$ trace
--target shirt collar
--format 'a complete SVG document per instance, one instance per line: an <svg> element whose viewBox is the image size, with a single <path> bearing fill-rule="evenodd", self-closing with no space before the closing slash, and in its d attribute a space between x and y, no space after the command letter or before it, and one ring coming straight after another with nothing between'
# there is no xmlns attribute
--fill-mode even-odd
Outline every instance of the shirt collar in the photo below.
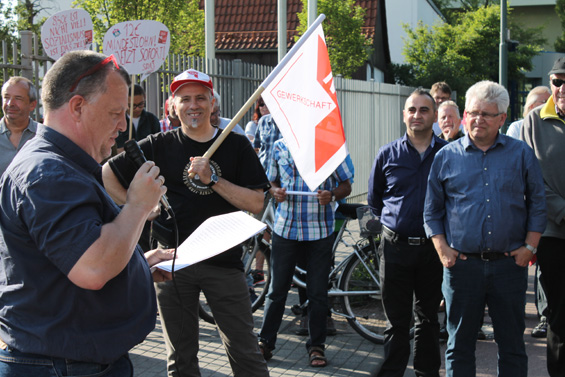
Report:
<svg viewBox="0 0 565 377"><path fill-rule="evenodd" d="M58 149L58 153L67 157L71 161L77 164L95 177L102 185L101 169L101 165L91 156L64 135L47 126L40 125L37 129L37 133L36 136L42 137Z"/></svg>
<svg viewBox="0 0 565 377"><path fill-rule="evenodd" d="M24 131L27 130L32 131L30 132L36 133L37 131L37 122L30 118L29 119L28 125ZM3 116L0 122L0 133L5 134L3 133L9 132L9 130L5 122L5 118Z"/></svg>
<svg viewBox="0 0 565 377"><path fill-rule="evenodd" d="M473 148L479 150L473 143L470 139L469 134L468 132L463 138L462 136L462 144L464 149L467 150L470 148ZM507 142L507 141L506 137L502 137L501 133L499 132L493 144L488 150L495 148L498 145L505 146Z"/></svg>

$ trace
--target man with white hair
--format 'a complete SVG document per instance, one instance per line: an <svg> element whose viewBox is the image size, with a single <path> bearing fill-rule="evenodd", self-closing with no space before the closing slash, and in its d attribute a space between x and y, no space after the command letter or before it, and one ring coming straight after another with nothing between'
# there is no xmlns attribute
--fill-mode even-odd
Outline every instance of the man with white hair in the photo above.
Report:
<svg viewBox="0 0 565 377"><path fill-rule="evenodd" d="M532 150L525 143L498 133L504 123L510 98L504 86L488 81L475 83L466 93L467 135L445 146L436 155L429 174L424 213L424 224L427 236L431 238L443 265L443 293L446 303L448 340L445 360L447 376L475 376L475 345L486 303L493 322L495 340L498 346L498 376L527 377L527 357L523 337L525 326L525 307L527 283L527 266L535 252L546 222L544 187L541 171Z"/></svg>
<svg viewBox="0 0 565 377"><path fill-rule="evenodd" d="M456 140L465 135L460 129L461 120L458 106L454 101L448 100L440 104L438 110L438 121L441 132L438 136L443 139L449 142Z"/></svg>

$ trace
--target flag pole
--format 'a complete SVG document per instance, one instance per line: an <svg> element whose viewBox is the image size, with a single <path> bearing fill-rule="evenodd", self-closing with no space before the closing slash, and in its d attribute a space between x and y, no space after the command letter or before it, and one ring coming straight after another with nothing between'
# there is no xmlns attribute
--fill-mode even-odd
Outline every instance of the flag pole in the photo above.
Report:
<svg viewBox="0 0 565 377"><path fill-rule="evenodd" d="M273 70L257 89L232 119L216 140L205 153L202 157L210 158L228 135L260 96L265 89L276 76L292 58L298 50L321 23L325 18L325 14L320 14L314 22L285 56ZM190 178L193 178L193 174L191 174Z"/></svg>

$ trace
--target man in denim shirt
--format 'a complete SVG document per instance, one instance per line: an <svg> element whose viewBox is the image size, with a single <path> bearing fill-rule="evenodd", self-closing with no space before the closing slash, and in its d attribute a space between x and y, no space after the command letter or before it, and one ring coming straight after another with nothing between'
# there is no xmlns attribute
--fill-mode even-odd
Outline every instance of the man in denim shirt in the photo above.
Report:
<svg viewBox="0 0 565 377"><path fill-rule="evenodd" d="M528 263L533 256L546 225L544 186L540 168L533 151L525 143L498 133L504 123L509 100L507 90L500 85L489 81L482 81L472 86L466 93L466 108L468 123L468 134L440 150L434 160L429 178L424 214L426 233L432 240L444 267L443 293L446 301L447 327L449 336L446 353L446 376L475 376L475 344L486 302L493 322L495 340L498 346L498 376L527 376L527 358L523 337Z"/></svg>

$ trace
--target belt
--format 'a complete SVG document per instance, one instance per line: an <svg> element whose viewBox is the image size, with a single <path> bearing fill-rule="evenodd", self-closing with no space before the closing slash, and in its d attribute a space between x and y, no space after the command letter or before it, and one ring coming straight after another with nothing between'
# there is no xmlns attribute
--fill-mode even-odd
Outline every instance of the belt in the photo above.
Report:
<svg viewBox="0 0 565 377"><path fill-rule="evenodd" d="M424 237L409 237L403 236L395 232L386 226L382 225L382 230L383 234L393 241L396 242L400 241L409 245L414 246L419 246L424 245L432 241Z"/></svg>
<svg viewBox="0 0 565 377"><path fill-rule="evenodd" d="M484 261L494 261L503 259L508 258L511 256L501 252L488 252L482 251L484 252L474 253L460 253L468 257L480 259Z"/></svg>

